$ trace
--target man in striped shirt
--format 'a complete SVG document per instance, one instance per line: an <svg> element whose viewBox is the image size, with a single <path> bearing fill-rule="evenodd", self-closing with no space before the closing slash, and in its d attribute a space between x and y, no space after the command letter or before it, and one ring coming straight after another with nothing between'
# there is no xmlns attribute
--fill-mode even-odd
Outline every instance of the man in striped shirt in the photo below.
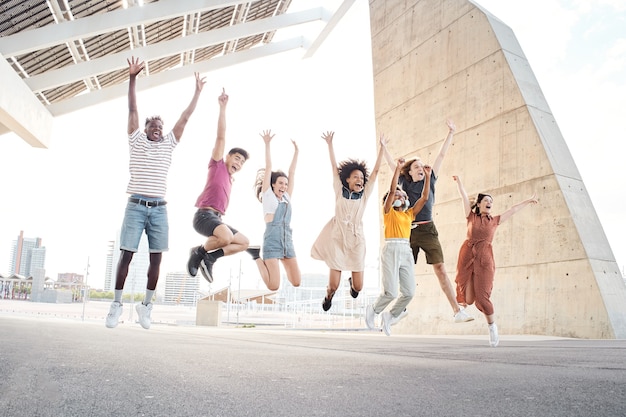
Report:
<svg viewBox="0 0 626 417"><path fill-rule="evenodd" d="M143 70L145 63L134 57L128 60L129 68L129 82L128 99L129 111L127 131L130 155L129 167L130 175L127 191L130 196L126 208L121 232L120 245L121 252L116 272L115 295L106 320L106 327L112 328L116 327L123 310L122 295L125 282L133 255L138 249L141 236L144 230L148 238L150 257L147 286L144 301L136 306L140 324L144 329L149 329L151 322L152 299L158 282L162 252L168 250L168 222L165 197L167 177L171 162L171 154L181 138L186 125L196 106L206 80L195 73L195 90L192 100L172 129L167 135L163 136L163 121L159 116L147 117L144 130L140 132L135 89L137 75Z"/></svg>

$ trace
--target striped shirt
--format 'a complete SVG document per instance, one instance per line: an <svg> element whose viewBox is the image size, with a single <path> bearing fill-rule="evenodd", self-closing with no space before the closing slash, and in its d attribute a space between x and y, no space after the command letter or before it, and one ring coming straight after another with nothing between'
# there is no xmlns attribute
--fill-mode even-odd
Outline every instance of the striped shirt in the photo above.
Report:
<svg viewBox="0 0 626 417"><path fill-rule="evenodd" d="M138 129L128 136L130 157L129 164L130 178L127 189L127 194L138 194L153 197L165 197L167 184L167 177L171 162L171 158L172 152L178 143L172 131L165 136L159 142L148 140L146 133Z"/></svg>

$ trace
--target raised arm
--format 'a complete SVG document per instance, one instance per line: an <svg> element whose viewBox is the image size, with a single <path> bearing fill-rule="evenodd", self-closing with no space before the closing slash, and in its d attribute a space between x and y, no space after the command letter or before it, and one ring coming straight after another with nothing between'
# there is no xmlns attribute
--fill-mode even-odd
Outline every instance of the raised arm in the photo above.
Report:
<svg viewBox="0 0 626 417"><path fill-rule="evenodd" d="M453 176L453 178L456 182L457 183L458 191L462 199L462 200L464 211L465 219L469 216L471 210L471 206L466 192L462 184L460 177L456 176Z"/></svg>
<svg viewBox="0 0 626 417"><path fill-rule="evenodd" d="M392 179L390 185L389 191L387 194L383 208L384 213L388 213L391 209L393 203L395 199L395 193L398 185L398 181L401 169L405 162L404 158L399 158L396 165Z"/></svg>
<svg viewBox="0 0 626 417"><path fill-rule="evenodd" d="M447 124L449 128L449 132L440 149L439 153L434 162L432 166L432 170L436 177L438 177L439 173L442 163L447 151L451 144L453 140L453 136L456 129L455 125L452 120L447 120Z"/></svg>
<svg viewBox="0 0 626 417"><path fill-rule="evenodd" d="M268 190L271 185L271 176L272 170L271 155L270 142L274 136L271 132L271 130L265 130L259 135L263 138L265 145L265 172L261 190L262 193L264 193Z"/></svg>
<svg viewBox="0 0 626 417"><path fill-rule="evenodd" d="M395 169L396 165L396 162L386 146L389 141L388 139L385 139L384 144L382 141L381 143L383 146L383 155L386 161L388 166L391 170Z"/></svg>
<svg viewBox="0 0 626 417"><path fill-rule="evenodd" d="M292 196L293 191L294 187L295 173L297 162L299 152L299 148L294 140L291 140L294 147L294 152L288 173L288 177L289 181L288 190L289 195Z"/></svg>
<svg viewBox="0 0 626 417"><path fill-rule="evenodd" d="M138 58L132 56L127 61L129 65L129 79L128 102L129 111L128 120L127 133L130 134L139 128L139 120L136 99L136 77L143 69L145 65L143 61L140 62Z"/></svg>
<svg viewBox="0 0 626 417"><path fill-rule="evenodd" d="M183 112L173 128L173 132L176 139L179 143L183 133L186 125L188 121L195 109L201 92L203 88L206 81L204 77L201 79L198 73L194 73L195 79L195 91L191 101L187 108Z"/></svg>
<svg viewBox="0 0 626 417"><path fill-rule="evenodd" d="M381 134L379 141L380 145L376 161L368 180L369 181L376 181L377 176L379 172L380 166L383 158L384 150L386 147L387 142L388 144L388 139L385 138L384 134Z"/></svg>
<svg viewBox="0 0 626 417"><path fill-rule="evenodd" d="M335 156L332 140L333 142L334 132L330 131L325 132L327 133L323 133L321 137L325 140L328 146L329 154L330 161L332 169L332 175L334 176L338 175L338 168Z"/></svg>
<svg viewBox="0 0 626 417"><path fill-rule="evenodd" d="M423 168L425 176L424 182L424 186L422 190L422 193L420 197L414 204L411 208L412 214L414 218L421 210L424 206L428 200L430 192L430 185L432 168L429 165L425 165Z"/></svg>
<svg viewBox="0 0 626 417"><path fill-rule="evenodd" d="M226 121L226 108L229 98L224 89L218 99L219 107L220 107L218 119L217 131L217 135L214 147L212 153L212 159L217 161L223 159L224 155L225 143Z"/></svg>
<svg viewBox="0 0 626 417"><path fill-rule="evenodd" d="M534 204L538 203L535 193L531 197L513 206L509 209L500 215L500 224L509 219L512 215L516 213L529 204Z"/></svg>

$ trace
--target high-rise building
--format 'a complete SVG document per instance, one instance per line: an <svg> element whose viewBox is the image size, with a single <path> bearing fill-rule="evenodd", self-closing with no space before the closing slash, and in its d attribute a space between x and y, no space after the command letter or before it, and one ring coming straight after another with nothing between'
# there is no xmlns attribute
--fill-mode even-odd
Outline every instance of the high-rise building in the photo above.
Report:
<svg viewBox="0 0 626 417"><path fill-rule="evenodd" d="M114 278L114 274L113 263L114 253L116 246L116 241L109 241L108 244L106 260L104 287L102 287L106 290L113 288L112 282Z"/></svg>
<svg viewBox="0 0 626 417"><path fill-rule="evenodd" d="M12 251L10 261L9 274L18 274L26 277L30 277L35 269L36 268L45 269L45 260L46 248L41 246L42 240L41 238L25 238L22 230L17 239L13 241Z"/></svg>
<svg viewBox="0 0 626 417"><path fill-rule="evenodd" d="M147 281L147 273L149 265L149 247L146 235L142 234L138 250L134 255L130 265L124 288L124 293L127 294L145 292ZM110 242L107 257L107 269L105 279L105 290L112 291L115 289L116 271L116 267L118 263L120 255L120 231L118 231L115 242Z"/></svg>
<svg viewBox="0 0 626 417"><path fill-rule="evenodd" d="M195 305L198 297L198 292L200 285L199 276L192 277L186 272L171 272L166 274L165 283L165 288L164 303L169 304L173 304L189 306Z"/></svg>

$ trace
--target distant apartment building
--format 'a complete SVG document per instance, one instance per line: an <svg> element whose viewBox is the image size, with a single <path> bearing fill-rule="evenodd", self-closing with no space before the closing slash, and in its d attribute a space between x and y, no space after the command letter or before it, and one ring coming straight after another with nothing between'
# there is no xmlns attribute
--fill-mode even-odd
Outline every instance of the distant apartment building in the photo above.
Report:
<svg viewBox="0 0 626 417"><path fill-rule="evenodd" d="M163 302L167 304L191 306L196 305L197 300L199 297L198 292L200 287L199 274L195 277L191 277L187 272L171 272L166 274L165 285L165 292Z"/></svg>
<svg viewBox="0 0 626 417"><path fill-rule="evenodd" d="M128 294L141 292L145 292L147 281L147 273L149 265L149 250L148 241L146 235L142 234L138 250L134 255L130 265L124 288L124 293ZM106 265L104 291L113 291L115 286L116 270L120 255L120 231L118 231L115 241L109 241Z"/></svg>
<svg viewBox="0 0 626 417"><path fill-rule="evenodd" d="M84 281L84 275L79 274L75 273L59 273L57 276L57 282L62 283L83 283Z"/></svg>
<svg viewBox="0 0 626 417"><path fill-rule="evenodd" d="M114 279L115 273L113 261L115 248L116 248L116 241L108 241L105 270L104 285L103 289L108 290L114 287L112 280Z"/></svg>
<svg viewBox="0 0 626 417"><path fill-rule="evenodd" d="M30 277L34 273L35 269L40 268L45 270L45 262L46 248L41 245L43 239L39 238L25 238L22 230L17 239L13 241L10 260L9 274L17 274L26 277Z"/></svg>

